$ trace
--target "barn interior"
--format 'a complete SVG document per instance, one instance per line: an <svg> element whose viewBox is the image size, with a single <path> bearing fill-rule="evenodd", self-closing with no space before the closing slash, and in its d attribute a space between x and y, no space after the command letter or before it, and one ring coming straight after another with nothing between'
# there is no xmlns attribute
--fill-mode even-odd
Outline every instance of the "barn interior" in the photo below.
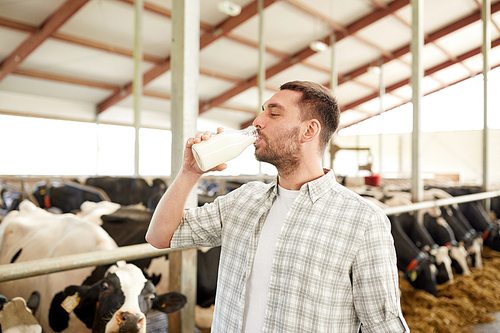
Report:
<svg viewBox="0 0 500 333"><path fill-rule="evenodd" d="M461 195L478 195L491 226L499 224L496 208L500 194L500 157L498 150L500 135L500 0L99 0L0 0L0 130L4 144L0 166L1 218L19 207L20 200L29 200L42 207L50 190L65 185L77 189L86 188L88 178L141 179L157 192L154 179L163 180L166 189L180 168L185 140L199 132L216 133L218 127L234 131L250 126L261 110L262 104L279 90L281 84L294 80L311 80L332 89L341 110L339 128L323 157L323 165L334 170L339 182L364 196L386 191L406 192L413 203L448 199L423 197L427 188L465 188ZM484 251L484 268L471 267L471 276L458 276L454 284L439 286L440 297L436 300L401 279L406 313L411 332L471 332L478 323L495 322L493 314L500 311L500 305L487 297L500 299L496 293L481 292L484 302L473 303L467 290L479 291L480 285L499 286L499 255ZM190 198L189 206L203 205L251 180L272 181L278 173L272 165L256 161L251 147L229 162L226 171L205 174ZM184 307L179 332L193 332L194 305ZM117 202L107 191L91 188L98 200ZM456 304L465 301L477 311L465 316L467 309ZM51 201L52 212L66 213L65 209L55 207ZM434 318L421 327L423 315ZM426 302L427 313L415 304ZM5 264L4 271L13 271L13 264ZM455 311L463 316L450 316Z"/></svg>

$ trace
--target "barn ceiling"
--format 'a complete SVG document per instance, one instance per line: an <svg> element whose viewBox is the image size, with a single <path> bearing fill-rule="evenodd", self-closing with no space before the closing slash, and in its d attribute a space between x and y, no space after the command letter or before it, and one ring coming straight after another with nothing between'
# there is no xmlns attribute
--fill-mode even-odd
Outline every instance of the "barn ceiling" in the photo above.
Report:
<svg viewBox="0 0 500 333"><path fill-rule="evenodd" d="M0 113L108 123L133 124L131 87L133 72L134 8L132 0L0 0ZM264 0L264 31L266 79L264 97L268 98L286 81L298 79L314 81L329 85L332 65L331 34L336 33L337 95L341 109L341 128L379 114L379 75L370 68L382 64L386 93L382 102L386 111L411 101L410 73L411 9L409 0ZM231 0L242 7L240 15L230 16L218 10L219 0L200 0L200 42L199 119L230 127L239 127L251 122L258 107L257 73L258 69L258 27L257 0ZM482 69L481 45L482 41L481 0L424 0L424 14L425 46L423 52L424 77L422 89L425 95L481 73ZM169 128L171 80L170 61L172 29L171 22L172 0L144 0L143 45L144 96L142 102L141 124L145 127ZM492 0L492 12L490 66L500 66L500 0ZM329 47L317 53L309 47L312 41L322 41Z"/></svg>

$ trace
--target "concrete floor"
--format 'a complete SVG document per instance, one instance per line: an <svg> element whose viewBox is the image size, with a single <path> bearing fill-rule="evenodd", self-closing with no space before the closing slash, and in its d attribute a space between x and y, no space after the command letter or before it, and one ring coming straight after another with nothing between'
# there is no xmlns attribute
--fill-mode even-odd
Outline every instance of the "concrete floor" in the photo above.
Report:
<svg viewBox="0 0 500 333"><path fill-rule="evenodd" d="M500 312L498 312L493 315L496 319L496 321L492 323L486 324L479 324L470 326L473 328L474 333L500 333Z"/></svg>

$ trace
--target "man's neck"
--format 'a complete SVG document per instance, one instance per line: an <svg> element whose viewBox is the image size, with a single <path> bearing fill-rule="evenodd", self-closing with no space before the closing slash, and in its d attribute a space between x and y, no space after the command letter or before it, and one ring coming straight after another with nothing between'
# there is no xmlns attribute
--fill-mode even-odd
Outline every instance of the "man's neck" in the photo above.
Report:
<svg viewBox="0 0 500 333"><path fill-rule="evenodd" d="M313 167L308 168L300 166L290 173L284 174L278 170L278 181L280 186L288 190L299 190L304 184L319 178L325 174L321 164Z"/></svg>

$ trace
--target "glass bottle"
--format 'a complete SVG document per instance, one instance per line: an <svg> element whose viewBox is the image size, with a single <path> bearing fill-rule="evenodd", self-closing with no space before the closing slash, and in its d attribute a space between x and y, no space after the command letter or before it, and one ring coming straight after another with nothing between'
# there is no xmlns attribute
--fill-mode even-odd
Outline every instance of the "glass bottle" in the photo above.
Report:
<svg viewBox="0 0 500 333"><path fill-rule="evenodd" d="M255 142L258 136L257 129L251 125L248 128L241 130L232 130L223 132L219 134L213 135L209 139L193 145L192 148L193 155L198 165L203 172L211 169L236 157L242 153L247 147Z"/></svg>

